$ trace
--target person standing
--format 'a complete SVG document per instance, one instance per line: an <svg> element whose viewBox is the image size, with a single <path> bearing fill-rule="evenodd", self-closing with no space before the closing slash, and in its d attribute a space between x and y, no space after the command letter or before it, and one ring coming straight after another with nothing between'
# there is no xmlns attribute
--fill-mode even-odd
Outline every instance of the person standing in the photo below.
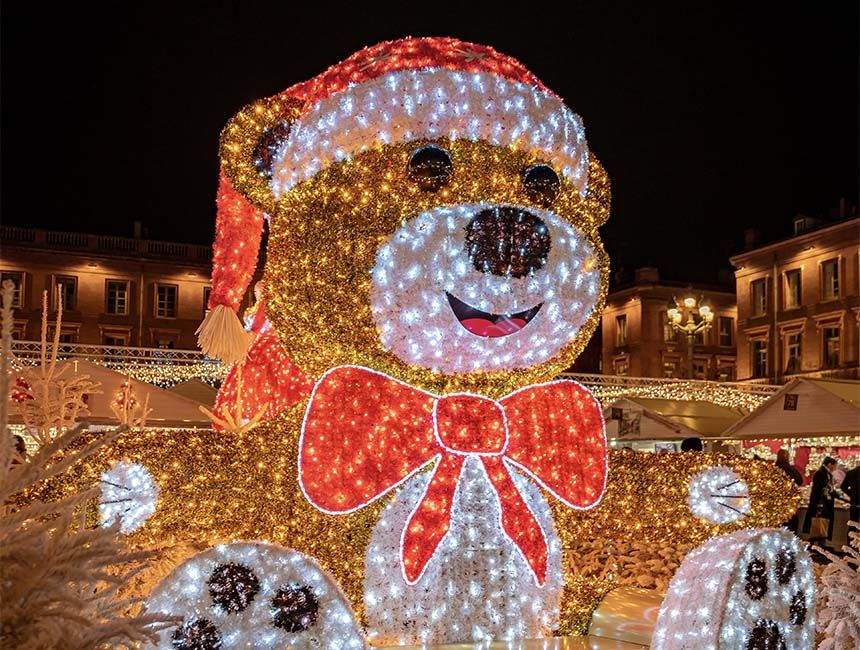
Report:
<svg viewBox="0 0 860 650"><path fill-rule="evenodd" d="M789 457L789 453L787 449L782 448L778 450L775 465L786 474L788 478L794 482L798 486L803 485L803 478L799 471L790 462ZM799 520L797 510L791 518L782 525L792 532L796 533L798 528Z"/></svg>
<svg viewBox="0 0 860 650"><path fill-rule="evenodd" d="M850 520L860 522L860 464L858 466L848 471L845 476L841 484L841 490L850 498Z"/></svg>
<svg viewBox="0 0 860 650"><path fill-rule="evenodd" d="M822 536L816 531L814 536L810 535L810 542L824 543L826 539L832 538L835 510L835 498L832 472L836 469L837 464L836 460L828 456L823 461L821 466L814 474L812 480L809 503L805 517L802 533L811 533L812 521L816 517L828 520L827 537Z"/></svg>
<svg viewBox="0 0 860 650"><path fill-rule="evenodd" d="M783 471L797 486L801 486L803 483L803 477L793 464L791 464L789 460L789 453L787 449L782 448L778 450L775 465Z"/></svg>

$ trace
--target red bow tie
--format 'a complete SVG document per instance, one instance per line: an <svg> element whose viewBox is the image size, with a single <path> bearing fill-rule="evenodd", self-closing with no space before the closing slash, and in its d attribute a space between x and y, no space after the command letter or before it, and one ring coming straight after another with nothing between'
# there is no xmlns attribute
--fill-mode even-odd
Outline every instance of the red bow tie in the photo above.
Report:
<svg viewBox="0 0 860 650"><path fill-rule="evenodd" d="M404 576L409 585L417 582L449 528L455 490L466 456L478 455L499 498L502 528L523 554L540 586L545 582L548 550L543 532L512 479L513 467L528 475L570 508L586 509L595 505L604 492L607 472L607 450L601 409L589 390L572 381L563 380L526 387L497 401L471 394L454 394L438 397L367 368L343 365L327 372L314 387L305 415L299 449L299 482L307 499L318 509L331 514L350 513L371 503L437 459L426 493L408 519L402 539L401 557Z"/></svg>

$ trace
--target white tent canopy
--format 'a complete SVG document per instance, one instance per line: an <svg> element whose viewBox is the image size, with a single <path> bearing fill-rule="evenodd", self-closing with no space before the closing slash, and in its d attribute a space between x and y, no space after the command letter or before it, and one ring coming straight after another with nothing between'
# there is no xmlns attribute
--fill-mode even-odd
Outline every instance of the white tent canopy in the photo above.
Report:
<svg viewBox="0 0 860 650"><path fill-rule="evenodd" d="M621 398L606 406L603 411L608 438L620 441L649 440L671 441L684 439L690 437L716 437L743 416L742 411L717 405L707 401L634 398Z"/></svg>
<svg viewBox="0 0 860 650"><path fill-rule="evenodd" d="M80 418L94 425L117 425L117 419L110 407L110 403L125 382L130 382L132 392L141 403L149 396L148 408L152 411L146 420L146 428L209 428L212 423L199 410L200 403L192 399L134 379L108 368L83 360L69 360L57 362L57 371L68 365L61 378L66 379L78 375L87 375L91 381L99 383L98 393L88 395L87 400L89 415ZM14 413L14 409L9 421L14 424L22 423L20 416Z"/></svg>
<svg viewBox="0 0 860 650"><path fill-rule="evenodd" d="M860 381L798 378L787 384L757 409L736 423L725 432L725 437L736 439L802 438L853 435L860 434Z"/></svg>
<svg viewBox="0 0 860 650"><path fill-rule="evenodd" d="M167 389L171 392L193 400L205 406L211 410L215 403L217 395L217 391L214 387L196 378L179 383Z"/></svg>

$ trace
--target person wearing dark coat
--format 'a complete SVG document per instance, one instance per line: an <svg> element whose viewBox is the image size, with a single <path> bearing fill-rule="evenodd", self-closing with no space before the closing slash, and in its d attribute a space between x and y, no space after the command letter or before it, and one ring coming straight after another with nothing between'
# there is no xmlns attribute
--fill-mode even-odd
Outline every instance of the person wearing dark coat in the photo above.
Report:
<svg viewBox="0 0 860 650"><path fill-rule="evenodd" d="M786 474L788 478L794 482L798 486L803 485L803 478L800 472L790 463L788 450L784 449L779 449L777 453L777 457L775 465ZM789 520L783 523L783 526L789 530L796 533L799 522L798 514L796 511Z"/></svg>
<svg viewBox="0 0 860 650"><path fill-rule="evenodd" d="M850 498L850 520L860 522L860 465L848 471L845 476L841 485L841 490Z"/></svg>
<svg viewBox="0 0 860 650"><path fill-rule="evenodd" d="M829 456L824 459L821 467L814 474L812 480L809 503L805 517L802 532L809 534L811 527L813 517L821 517L829 519L828 538L832 537L835 515L835 498L832 473L837 468L837 461ZM810 541L824 542L824 538L810 538Z"/></svg>
<svg viewBox="0 0 860 650"><path fill-rule="evenodd" d="M801 486L803 483L803 478L799 471L790 463L788 450L784 449L779 449L777 453L776 466L782 470L797 486Z"/></svg>

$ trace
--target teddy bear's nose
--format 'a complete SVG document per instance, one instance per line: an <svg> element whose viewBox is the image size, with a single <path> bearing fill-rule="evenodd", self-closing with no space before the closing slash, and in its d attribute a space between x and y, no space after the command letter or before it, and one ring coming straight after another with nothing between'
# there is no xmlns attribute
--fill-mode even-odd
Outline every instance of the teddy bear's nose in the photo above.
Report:
<svg viewBox="0 0 860 650"><path fill-rule="evenodd" d="M545 266L550 248L551 238L547 227L543 220L528 211L510 207L496 207L480 211L474 216L466 227L466 245L470 259L477 270L483 272L501 276L523 277Z"/></svg>

